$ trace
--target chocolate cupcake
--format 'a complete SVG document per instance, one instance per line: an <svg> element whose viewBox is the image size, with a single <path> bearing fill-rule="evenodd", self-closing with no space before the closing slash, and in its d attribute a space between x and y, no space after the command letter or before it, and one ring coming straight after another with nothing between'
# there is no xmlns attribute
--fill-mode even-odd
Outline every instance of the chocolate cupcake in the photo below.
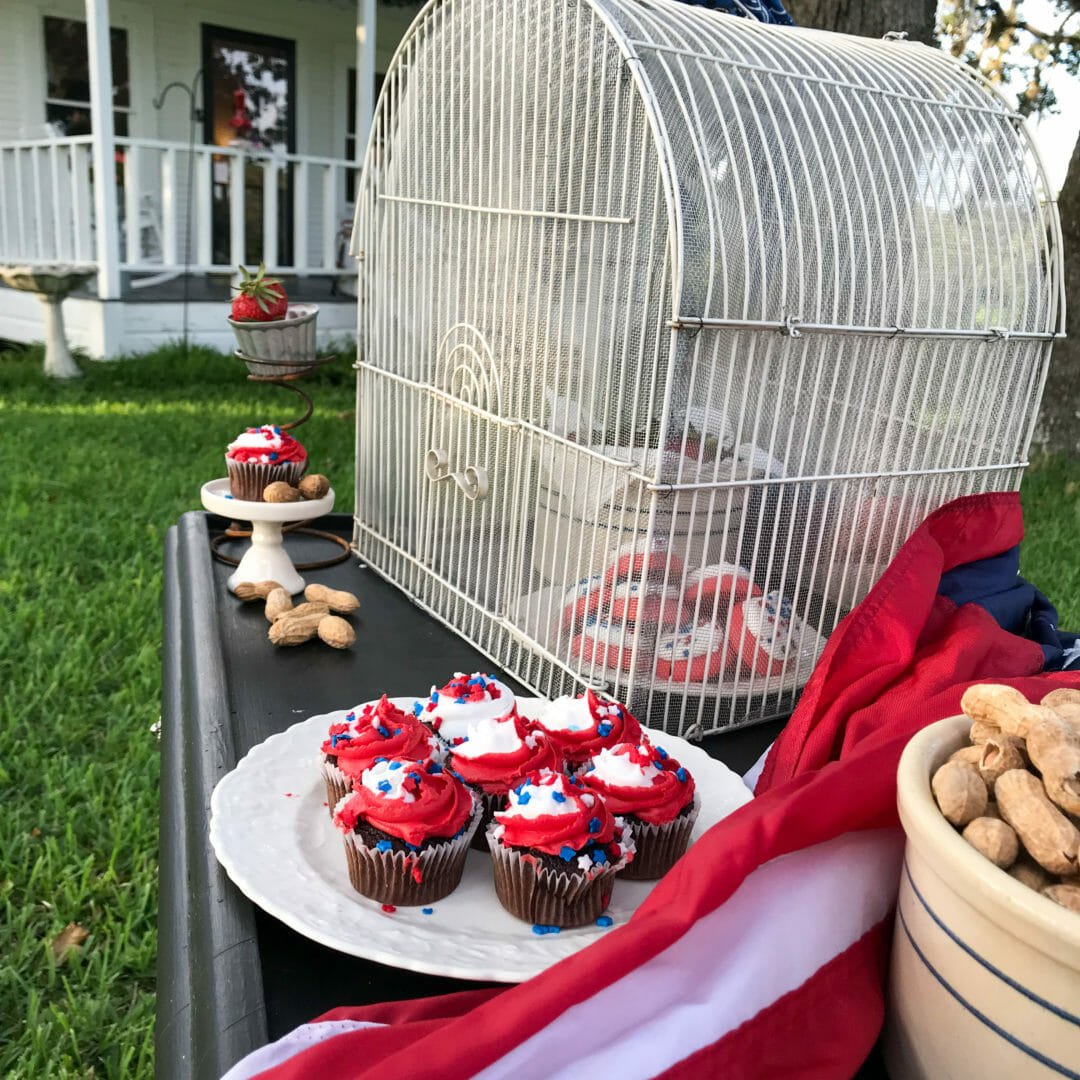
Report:
<svg viewBox="0 0 1080 1080"><path fill-rule="evenodd" d="M534 726L547 732L553 742L562 752L567 773L580 771L599 750L625 742L637 742L641 729L638 722L624 705L602 701L591 689L584 694L576 697L564 696L556 699L534 720Z"/></svg>
<svg viewBox="0 0 1080 1080"><path fill-rule="evenodd" d="M379 903L400 906L425 905L443 898L460 882L471 838L479 822L480 804L474 793L440 764L431 760L421 764L396 759L377 762L363 772L353 789L335 808L334 823L343 832L350 882L359 893Z"/></svg>
<svg viewBox="0 0 1080 1080"><path fill-rule="evenodd" d="M598 794L584 790L581 781L547 769L509 791L507 809L497 812L485 835L492 855L496 893L503 907L518 918L538 926L574 927L591 923L607 908L616 874L634 858L634 841L621 819L613 817Z"/></svg>
<svg viewBox="0 0 1080 1080"><path fill-rule="evenodd" d="M634 860L619 875L631 880L654 880L666 873L685 852L700 809L700 797L696 794L694 780L682 766L663 750L643 739L638 744L624 743L612 748L602 749L580 775L585 787L601 796L611 812L621 816L634 836L636 851Z"/></svg>
<svg viewBox="0 0 1080 1080"><path fill-rule="evenodd" d="M532 774L547 769L557 772L563 767L561 755L544 732L526 728L517 717L500 720L487 718L469 725L467 736L450 751L448 763L457 773L480 797L483 807L480 825L473 839L473 848L487 852L486 830L495 812L505 807L508 791Z"/></svg>
<svg viewBox="0 0 1080 1080"><path fill-rule="evenodd" d="M344 721L331 724L327 738L321 745L323 756L321 770L326 784L328 809L332 817L336 805L346 795L362 772L381 758L399 758L415 762L430 759L442 761L445 751L439 740L412 715L397 708L385 695L376 703L368 703L347 714Z"/></svg>
<svg viewBox="0 0 1080 1080"><path fill-rule="evenodd" d="M458 672L446 685L438 689L433 686L427 702L417 702L414 710L417 717L431 726L446 746L451 747L466 737L469 725L485 719L503 720L517 716L515 697L511 689L495 678L477 673L468 675Z"/></svg>
<svg viewBox="0 0 1080 1080"><path fill-rule="evenodd" d="M264 488L272 482L283 481L295 486L299 482L307 468L307 455L300 443L277 426L264 425L258 428L249 428L228 445L226 459L231 494L235 499L262 502Z"/></svg>

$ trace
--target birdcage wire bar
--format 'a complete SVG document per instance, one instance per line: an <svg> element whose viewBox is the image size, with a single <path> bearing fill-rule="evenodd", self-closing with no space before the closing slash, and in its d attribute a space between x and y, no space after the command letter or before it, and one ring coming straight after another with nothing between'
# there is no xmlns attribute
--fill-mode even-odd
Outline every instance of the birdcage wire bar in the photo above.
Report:
<svg viewBox="0 0 1080 1080"><path fill-rule="evenodd" d="M919 45L773 27L666 0L430 0L397 50L377 105L358 196L352 251L360 258L355 549L372 567L535 691L548 697L589 686L628 703L655 724L691 737L789 712L837 621L863 597L917 523L953 496L1019 487L1054 338L1064 331L1060 229L1040 158L1020 118L994 88L946 55Z"/></svg>

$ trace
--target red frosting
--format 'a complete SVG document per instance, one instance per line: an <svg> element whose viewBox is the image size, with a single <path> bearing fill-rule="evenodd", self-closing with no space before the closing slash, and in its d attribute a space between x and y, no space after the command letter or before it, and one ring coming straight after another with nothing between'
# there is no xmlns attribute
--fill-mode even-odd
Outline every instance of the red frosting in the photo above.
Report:
<svg viewBox="0 0 1080 1080"><path fill-rule="evenodd" d="M406 761L401 764L407 772L402 788L412 794L413 801L370 789L359 782L335 814L335 824L345 832L353 831L361 818L375 828L415 846L430 838L453 838L464 828L474 808L474 797L467 788L440 765L429 761L422 765Z"/></svg>
<svg viewBox="0 0 1080 1080"><path fill-rule="evenodd" d="M505 845L526 848L554 855L563 855L570 850L577 853L591 844L609 845L608 856L617 859L622 851L610 842L616 838L616 826L610 811L601 798L584 790L579 781L554 772L547 771L532 777L512 792L508 809L494 814L496 822L504 826L501 841ZM517 806L522 803L528 805L534 798L551 799L554 792L562 796L559 808L567 812L525 816Z"/></svg>
<svg viewBox="0 0 1080 1080"><path fill-rule="evenodd" d="M544 731L535 730L522 735L522 744L518 750L506 753L492 753L469 758L452 752L449 763L465 782L472 784L489 794L504 794L531 774L544 770L559 772L562 767L562 756ZM525 739L531 740L534 744L531 748Z"/></svg>
<svg viewBox="0 0 1080 1080"><path fill-rule="evenodd" d="M596 778L591 768L580 776L586 787L599 793L613 814L631 814L650 824L665 824L673 820L694 798L695 784L690 774L669 755L663 756L645 739L639 744L624 743L610 751L625 756L643 770L653 764L661 771L652 777L650 786L633 786L613 785Z"/></svg>
<svg viewBox="0 0 1080 1080"><path fill-rule="evenodd" d="M227 459L239 462L260 462L264 456L272 455L274 464L306 460L306 451L300 443L286 432L277 427L265 425L260 428L247 428L245 434L255 434L261 432L266 434L265 444L261 446L243 447L234 447L231 443L225 454Z"/></svg>
<svg viewBox="0 0 1080 1080"><path fill-rule="evenodd" d="M349 777L356 778L379 757L408 759L414 761L431 757L431 731L411 715L397 708L384 694L376 705L366 704L358 717L353 713L348 714L345 722L330 724L328 739L321 744L323 754L337 757L338 767Z"/></svg>
<svg viewBox="0 0 1080 1080"><path fill-rule="evenodd" d="M543 726L543 716L533 722L546 732L561 751L567 763L573 766L582 764L606 747L611 747L624 742L636 742L642 737L640 724L624 705L608 703L598 698L592 690L587 690L585 695L579 695L578 700L584 698L587 702L591 725L580 730L572 731L561 729L551 730Z"/></svg>

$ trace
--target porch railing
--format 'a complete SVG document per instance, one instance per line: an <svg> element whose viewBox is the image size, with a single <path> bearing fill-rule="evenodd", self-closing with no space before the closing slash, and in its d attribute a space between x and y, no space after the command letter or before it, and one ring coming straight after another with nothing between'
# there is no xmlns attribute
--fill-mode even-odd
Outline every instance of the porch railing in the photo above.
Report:
<svg viewBox="0 0 1080 1080"><path fill-rule="evenodd" d="M351 212L347 184L360 171L356 162L302 154L274 154L242 148L197 145L154 139L119 137L115 138L121 271L156 274L167 272L235 273L236 265L263 258L273 271L301 276L342 273L340 258ZM0 143L0 262L96 261L91 135Z"/></svg>

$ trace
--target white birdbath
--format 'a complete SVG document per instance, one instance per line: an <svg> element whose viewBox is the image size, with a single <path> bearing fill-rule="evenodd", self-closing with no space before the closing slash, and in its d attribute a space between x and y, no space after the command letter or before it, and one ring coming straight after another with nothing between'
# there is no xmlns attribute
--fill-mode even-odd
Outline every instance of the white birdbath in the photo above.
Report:
<svg viewBox="0 0 1080 1080"><path fill-rule="evenodd" d="M283 545L282 527L285 523L310 520L330 512L334 504L335 494L332 488L322 499L283 503L268 503L235 499L230 494L228 477L207 482L201 489L202 504L209 511L227 518L252 522L251 545L227 582L228 589L234 593L238 584L250 582L276 581L292 595L304 591L305 581L298 573Z"/></svg>
<svg viewBox="0 0 1080 1080"><path fill-rule="evenodd" d="M79 377L82 373L71 356L64 329L61 307L63 300L74 290L96 275L97 269L91 264L54 263L31 265L0 265L0 276L6 284L18 290L34 292L45 306L45 351L44 372L48 375L63 379Z"/></svg>

